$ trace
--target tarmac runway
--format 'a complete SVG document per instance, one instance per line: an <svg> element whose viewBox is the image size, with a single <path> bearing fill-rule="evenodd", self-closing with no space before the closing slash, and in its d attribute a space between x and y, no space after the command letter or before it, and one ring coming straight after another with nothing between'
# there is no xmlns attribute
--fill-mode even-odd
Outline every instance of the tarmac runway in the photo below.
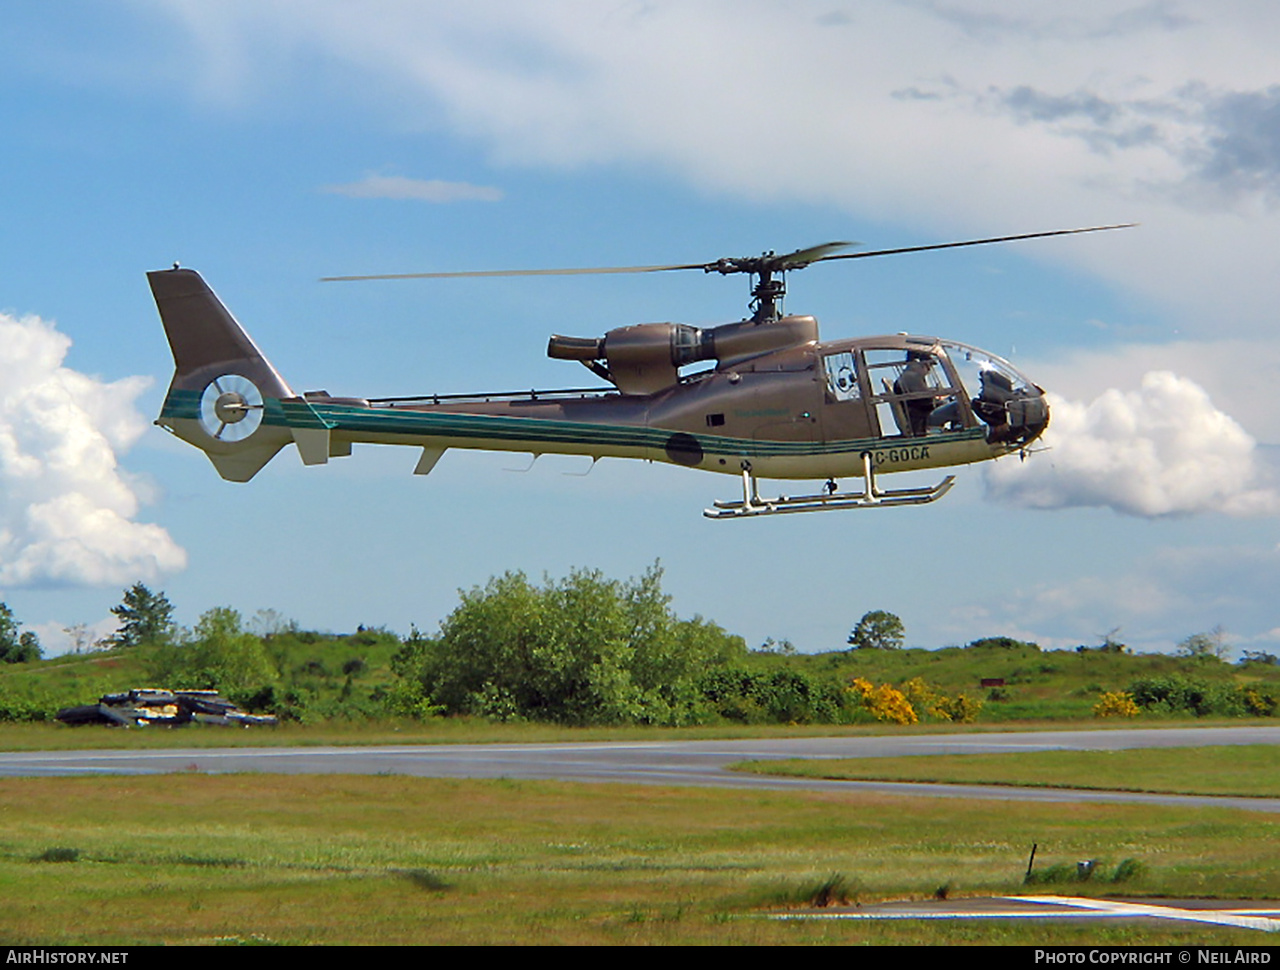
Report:
<svg viewBox="0 0 1280 970"><path fill-rule="evenodd" d="M1157 747L1256 744L1280 744L1280 727L1216 727L803 738L734 739L713 741L631 741L627 742L194 749L12 752L0 753L0 776L28 776L208 772L395 774L429 777L554 779L568 781L835 791L858 790L900 794L1027 801L1102 802L1229 806L1280 813L1280 799L1174 795L995 786L836 781L756 775L726 770L729 764L747 759L880 757L957 753L1031 752L1057 750L1114 750Z"/></svg>

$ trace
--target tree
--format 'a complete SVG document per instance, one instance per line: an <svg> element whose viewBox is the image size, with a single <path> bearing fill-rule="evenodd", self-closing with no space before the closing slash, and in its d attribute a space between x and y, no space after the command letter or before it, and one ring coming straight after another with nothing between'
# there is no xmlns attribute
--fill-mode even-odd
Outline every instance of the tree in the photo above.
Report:
<svg viewBox="0 0 1280 970"><path fill-rule="evenodd" d="M138 582L124 592L121 604L111 609L111 613L119 619L121 626L110 639L112 646L133 647L148 643L163 643L171 640L174 630L174 624L172 620L173 607L163 592L153 593L145 584Z"/></svg>
<svg viewBox="0 0 1280 970"><path fill-rule="evenodd" d="M36 634L29 631L18 634L18 628L21 624L15 618L6 603L0 603L0 662L11 663L25 663L40 660L41 650Z"/></svg>
<svg viewBox="0 0 1280 970"><path fill-rule="evenodd" d="M17 636L19 623L13 617L12 612L5 603L0 603L0 659L7 661L10 653L17 650L18 646Z"/></svg>
<svg viewBox="0 0 1280 970"><path fill-rule="evenodd" d="M24 631L19 636L19 646L16 657L12 662L24 663L39 660L42 655L42 649L39 643L38 637L33 631Z"/></svg>
<svg viewBox="0 0 1280 970"><path fill-rule="evenodd" d="M425 638L415 632L396 657L393 668L401 680L391 691L396 709L409 713L443 709L446 713L576 724L607 723L684 724L698 719L707 706L696 688L699 677L709 668L746 655L742 640L697 617L683 621L675 617L661 588L661 570L656 564L640 578L618 583L593 570L576 570L564 579L533 586L521 572L492 578L486 586L461 593L462 603L442 622L439 637Z"/></svg>
<svg viewBox="0 0 1280 970"><path fill-rule="evenodd" d="M63 631L71 641L73 653L78 655L83 653L90 644L89 626L84 623L79 623L63 628ZM100 645L107 641L99 641Z"/></svg>
<svg viewBox="0 0 1280 970"><path fill-rule="evenodd" d="M158 685L176 689L216 689L233 694L246 692L277 682L279 674L260 638L244 631L240 614L233 609L221 607L206 611L197 622L193 639L185 644L162 643L149 662L148 673Z"/></svg>
<svg viewBox="0 0 1280 970"><path fill-rule="evenodd" d="M1183 657L1221 660L1225 659L1231 648L1227 640L1225 631L1222 626L1218 626L1206 633L1197 633L1190 636L1179 643L1177 650L1178 655Z"/></svg>
<svg viewBox="0 0 1280 970"><path fill-rule="evenodd" d="M1277 664L1280 659L1276 654L1265 651L1257 651L1243 650L1240 662L1242 665L1252 663L1273 666Z"/></svg>
<svg viewBox="0 0 1280 970"><path fill-rule="evenodd" d="M856 649L900 649L904 643L904 626L899 617L886 611L876 610L864 614L851 633L847 642Z"/></svg>

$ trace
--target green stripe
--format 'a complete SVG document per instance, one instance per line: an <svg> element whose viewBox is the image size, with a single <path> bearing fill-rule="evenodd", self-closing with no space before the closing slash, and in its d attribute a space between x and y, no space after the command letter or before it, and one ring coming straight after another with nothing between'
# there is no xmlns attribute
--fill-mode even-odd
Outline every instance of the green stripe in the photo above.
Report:
<svg viewBox="0 0 1280 970"><path fill-rule="evenodd" d="M279 401L286 422L291 427L305 429L327 430L336 426L336 422L325 420L311 404L305 400L294 399Z"/></svg>
<svg viewBox="0 0 1280 970"><path fill-rule="evenodd" d="M369 409L319 404L318 408L326 420L338 429L354 432L488 439L520 440L551 443L560 442L663 449L675 429L609 425L535 418ZM692 434L707 455L802 456L855 453L886 446L885 438L870 438L823 442L788 442ZM971 428L963 431L929 436L928 444L958 443L973 440L986 440L983 428Z"/></svg>
<svg viewBox="0 0 1280 970"><path fill-rule="evenodd" d="M193 391L177 390L171 390L165 399L160 418L166 418L196 420L200 419L200 406L201 394Z"/></svg>
<svg viewBox="0 0 1280 970"><path fill-rule="evenodd" d="M359 434L382 434L465 438L479 440L527 440L531 445L565 443L622 448L647 448L662 452L675 429L600 424L549 419L370 408L302 401L282 401L272 398L265 401L263 424L314 429L328 428ZM790 442L691 434L708 456L801 457L855 453L882 448L910 439L865 438L823 442ZM200 392L175 389L167 397L160 417L200 420ZM939 445L985 439L985 430L980 427L930 436L925 443Z"/></svg>

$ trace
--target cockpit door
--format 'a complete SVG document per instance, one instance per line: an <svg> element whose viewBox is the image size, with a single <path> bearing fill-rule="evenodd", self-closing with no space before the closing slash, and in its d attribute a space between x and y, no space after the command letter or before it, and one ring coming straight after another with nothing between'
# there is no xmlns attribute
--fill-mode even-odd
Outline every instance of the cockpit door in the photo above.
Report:
<svg viewBox="0 0 1280 970"><path fill-rule="evenodd" d="M883 436L920 437L973 426L975 422L968 395L945 351L936 346L929 348L867 348L863 354L870 391L869 403L874 412L878 433Z"/></svg>
<svg viewBox="0 0 1280 970"><path fill-rule="evenodd" d="M865 374L859 350L852 349L824 355L822 359L822 376L824 383L822 418L823 436L828 441L864 439L877 436L867 399Z"/></svg>

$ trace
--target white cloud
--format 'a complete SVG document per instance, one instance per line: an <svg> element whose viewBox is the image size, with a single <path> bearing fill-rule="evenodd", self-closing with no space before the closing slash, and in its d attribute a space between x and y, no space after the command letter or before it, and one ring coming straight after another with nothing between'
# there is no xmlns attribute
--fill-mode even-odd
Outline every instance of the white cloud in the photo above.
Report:
<svg viewBox="0 0 1280 970"><path fill-rule="evenodd" d="M1049 509L1085 506L1110 508L1128 515L1151 517L1185 515L1214 511L1235 515L1270 515L1280 512L1280 495L1269 482L1255 442L1231 417L1215 407L1206 392L1191 380L1163 370L1146 373L1137 391L1107 390L1087 405L1051 396L1051 424L1044 441L1050 450L1025 462L1003 460L989 469L985 481L989 497L1027 507Z"/></svg>
<svg viewBox="0 0 1280 970"><path fill-rule="evenodd" d="M31 315L18 319L0 313L0 587L76 584L97 585L149 580L185 568L187 556L162 527L133 521L139 510L139 488L118 465L117 455L128 449L148 426L133 404L149 380L134 376L109 384L62 366L71 341L51 324Z"/></svg>
<svg viewBox="0 0 1280 970"><path fill-rule="evenodd" d="M389 176L371 174L356 182L324 186L322 191L354 198L406 200L414 200L432 203L448 203L462 201L474 201L495 202L503 199L503 192L496 187L476 185L464 182L414 179L402 176Z"/></svg>
<svg viewBox="0 0 1280 970"><path fill-rule="evenodd" d="M1237 332L1266 333L1280 293L1271 255L1280 245L1280 148L1272 131L1280 104L1273 50L1280 41L1280 7L1263 0L1141 2L1119 7L1108 0L1082 0L1069 9L1001 0L881 0L820 6L777 2L511 3L477 0L464 6L392 0L360 5L318 0L301 8L286 0L229 0L212 6L184 0L150 0L184 26L197 52L182 59L183 77L201 97L215 91L246 105L316 87L294 77L319 63L363 83L343 88L398 127L446 129L483 147L500 164L561 168L612 165L669 172L710 190L749 199L819 204L917 229L921 236L940 238L1138 220L1142 231L1024 248L1035 258L1070 261L1206 322L1209 310L1234 309Z"/></svg>
<svg viewBox="0 0 1280 970"><path fill-rule="evenodd" d="M1169 370L1196 383L1210 394L1216 407L1232 416L1256 440L1269 444L1280 444L1275 422L1274 403L1280 383L1280 339L1181 340L1157 344L1130 343L1075 351L1046 360L1024 360L1019 363L1042 386L1072 400L1092 399L1110 388L1120 388L1138 385L1143 375L1153 370ZM1225 323L1219 329L1229 331L1230 323Z"/></svg>

